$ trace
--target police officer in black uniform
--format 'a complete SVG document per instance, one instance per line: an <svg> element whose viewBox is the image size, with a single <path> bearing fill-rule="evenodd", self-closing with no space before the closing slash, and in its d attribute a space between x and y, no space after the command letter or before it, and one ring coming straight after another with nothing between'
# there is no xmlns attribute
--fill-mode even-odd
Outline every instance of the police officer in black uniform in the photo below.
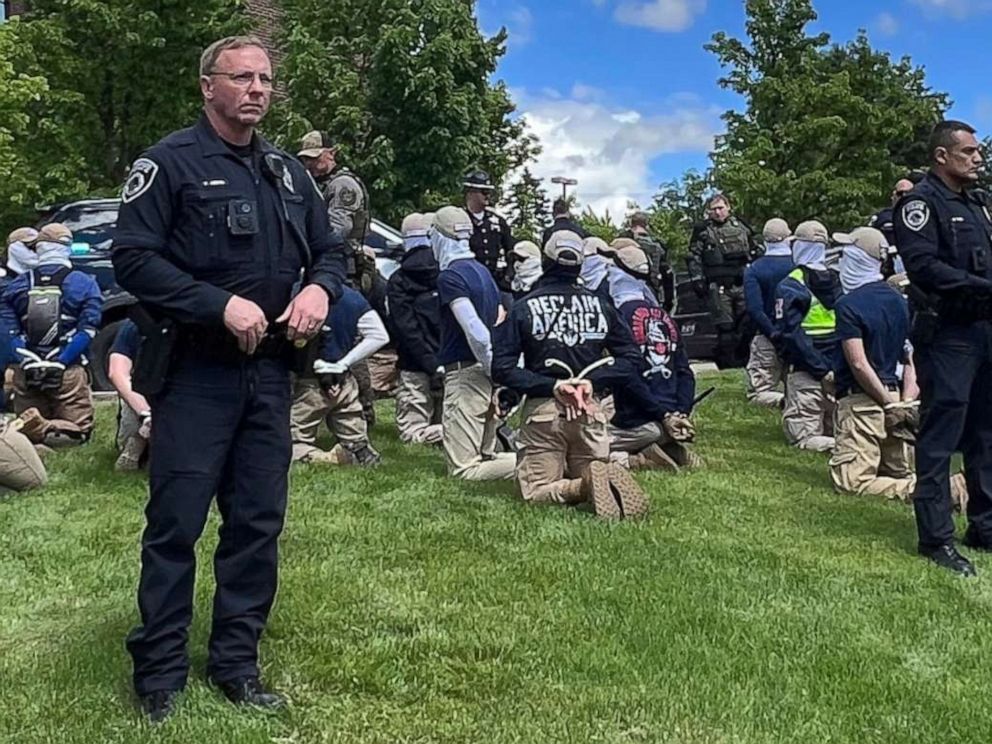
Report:
<svg viewBox="0 0 992 744"><path fill-rule="evenodd" d="M159 721L170 715L188 674L187 629L191 618L195 569L194 549L215 494L223 522L214 562L216 586L207 675L232 702L271 707L282 705L282 698L261 686L257 661L258 645L274 598L277 581L277 539L283 526L290 459L290 389L288 355L321 327L344 279L344 247L328 228L321 198L301 164L253 132L270 107L272 66L258 39L231 36L208 47L201 58L200 83L205 112L195 126L170 134L135 161L123 191L113 261L119 283L139 299L144 339L135 365L134 387L150 396L156 415L138 598L141 623L126 640L134 665L134 686L148 720Z"/></svg>
<svg viewBox="0 0 992 744"><path fill-rule="evenodd" d="M505 292L511 292L511 278L508 263L514 244L510 227L504 217L489 207L489 199L495 188L487 172L477 169L466 174L463 185L465 192L465 208L471 219L473 230L469 243L472 251L478 261L487 267L500 289Z"/></svg>
<svg viewBox="0 0 992 744"><path fill-rule="evenodd" d="M936 125L930 139L931 170L921 182L896 205L894 219L895 238L912 284L910 297L916 304L912 335L921 390L922 424L916 443L917 484L913 500L921 554L941 566L962 575L975 575L974 566L954 547L954 525L951 514L950 475L951 457L958 448L963 452L968 492L968 529L963 542L970 547L992 551L992 237L992 221L988 208L971 190L978 180L983 160L973 127L958 121L945 121Z"/></svg>

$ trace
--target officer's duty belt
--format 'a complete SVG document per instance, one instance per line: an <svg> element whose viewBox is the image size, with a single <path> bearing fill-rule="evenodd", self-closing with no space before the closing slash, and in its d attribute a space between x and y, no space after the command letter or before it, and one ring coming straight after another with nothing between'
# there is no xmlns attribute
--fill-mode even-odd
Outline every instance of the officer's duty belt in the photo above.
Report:
<svg viewBox="0 0 992 744"><path fill-rule="evenodd" d="M251 359L289 359L293 350L292 345L282 333L264 335L254 353L250 356L240 350L236 337L229 332L193 327L185 327L180 330L177 347L179 354L205 360L226 363L238 363Z"/></svg>

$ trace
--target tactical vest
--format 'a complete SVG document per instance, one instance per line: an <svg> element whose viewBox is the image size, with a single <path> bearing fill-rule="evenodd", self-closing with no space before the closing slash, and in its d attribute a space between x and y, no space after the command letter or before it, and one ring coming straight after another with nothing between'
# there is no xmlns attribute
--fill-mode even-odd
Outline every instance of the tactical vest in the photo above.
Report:
<svg viewBox="0 0 992 744"><path fill-rule="evenodd" d="M709 221L705 231L706 238L702 256L703 265L707 268L722 267L726 264L744 266L749 258L750 246L747 228L734 217L719 225Z"/></svg>
<svg viewBox="0 0 992 744"><path fill-rule="evenodd" d="M832 334L836 328L836 318L835 311L826 308L811 290L811 302L810 307L801 324L804 331L809 337L826 336ZM798 268L789 273L789 277L806 286L803 270Z"/></svg>
<svg viewBox="0 0 992 744"><path fill-rule="evenodd" d="M27 345L32 351L45 353L57 347L62 337L62 284L72 269L68 267L63 267L53 274L41 274L35 269L29 273L29 286L27 311L24 322Z"/></svg>
<svg viewBox="0 0 992 744"><path fill-rule="evenodd" d="M330 207L332 200L336 198L334 182L344 176L351 177L361 190L361 206L352 212L352 230L346 235L342 236L345 240L355 241L361 246L370 226L370 210L368 193L363 181L347 169L343 168L337 171L327 180L324 192L325 200ZM349 208L351 205L342 205Z"/></svg>

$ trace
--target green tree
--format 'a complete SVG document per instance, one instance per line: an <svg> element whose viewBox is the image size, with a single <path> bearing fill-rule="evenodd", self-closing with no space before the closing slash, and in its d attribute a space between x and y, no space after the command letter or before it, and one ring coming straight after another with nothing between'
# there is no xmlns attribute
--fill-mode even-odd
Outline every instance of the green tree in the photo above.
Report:
<svg viewBox="0 0 992 744"><path fill-rule="evenodd" d="M541 185L541 180L533 175L528 167L524 167L518 179L509 187L505 205L507 218L513 226L515 236L519 239L526 239L539 242L542 231L550 222L550 211L547 192Z"/></svg>
<svg viewBox="0 0 992 744"><path fill-rule="evenodd" d="M829 46L828 34L808 35L806 26L817 17L810 0L747 0L747 42L718 33L706 48L715 53L727 72L719 83L744 97L744 112L729 111L723 116L728 128L712 155L714 185L732 196L741 216L754 223L771 216L783 216L792 223L813 217L823 220L831 229L845 229L864 222L867 217L886 202L893 183L912 168L924 165L926 135L948 106L948 97L927 87L924 72L905 57L898 61L872 48L864 30L849 44Z"/></svg>
<svg viewBox="0 0 992 744"><path fill-rule="evenodd" d="M602 215L597 214L591 206L587 206L577 217L576 221L589 234L603 239L608 243L618 237L622 229L614 220L608 209L604 210Z"/></svg>
<svg viewBox="0 0 992 744"><path fill-rule="evenodd" d="M506 30L486 39L480 32L471 0L285 0L284 44L286 53L280 70L286 96L276 129L289 141L311 128L329 131L341 147L341 162L361 175L370 191L374 213L397 220L405 212L432 207L460 198L462 176L469 167L483 167L497 180L528 161L535 152L535 140L525 135L522 123L510 117L515 109L504 83L491 81L498 61L505 51Z"/></svg>
<svg viewBox="0 0 992 744"><path fill-rule="evenodd" d="M706 201L712 192L711 174L690 170L679 179L662 184L659 191L653 198L653 203L647 211L649 215L651 232L663 240L669 250L669 260L686 255L692 226L704 218Z"/></svg>
<svg viewBox="0 0 992 744"><path fill-rule="evenodd" d="M0 26L0 95L12 105L0 107L0 141L10 138L3 169L18 169L12 178L0 178L0 221L6 224L25 220L39 203L117 191L134 157L171 130L190 124L200 104L197 80L199 54L212 40L239 31L246 25L237 0L59 0L32 0L30 14Z"/></svg>

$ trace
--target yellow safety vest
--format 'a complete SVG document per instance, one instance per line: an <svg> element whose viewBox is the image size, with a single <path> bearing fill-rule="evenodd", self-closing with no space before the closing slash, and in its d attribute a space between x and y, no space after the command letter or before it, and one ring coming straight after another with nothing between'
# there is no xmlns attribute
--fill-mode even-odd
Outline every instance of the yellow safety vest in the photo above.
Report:
<svg viewBox="0 0 992 744"><path fill-rule="evenodd" d="M836 317L834 311L826 308L819 300L815 294L811 292L811 302L810 307L802 322L801 326L806 334L812 337L828 335L834 333L836 326ZM802 269L798 268L788 275L805 286L804 275Z"/></svg>

